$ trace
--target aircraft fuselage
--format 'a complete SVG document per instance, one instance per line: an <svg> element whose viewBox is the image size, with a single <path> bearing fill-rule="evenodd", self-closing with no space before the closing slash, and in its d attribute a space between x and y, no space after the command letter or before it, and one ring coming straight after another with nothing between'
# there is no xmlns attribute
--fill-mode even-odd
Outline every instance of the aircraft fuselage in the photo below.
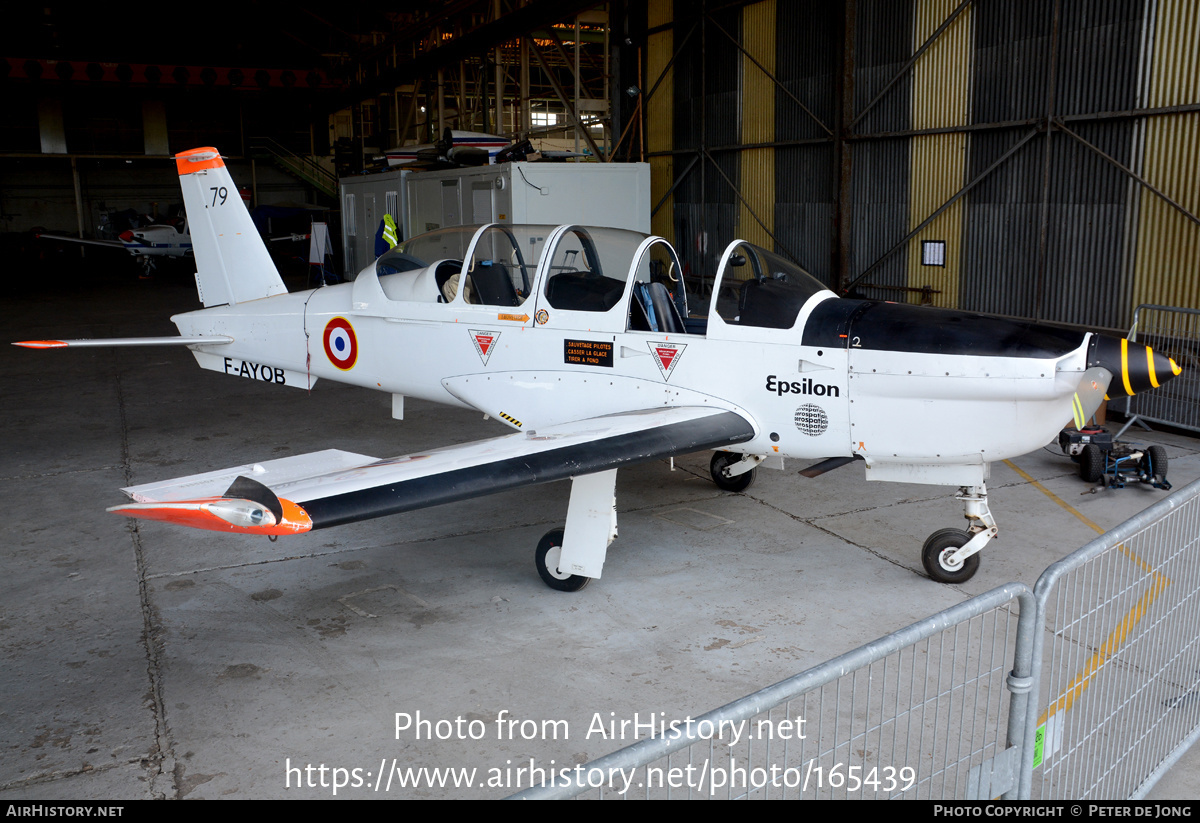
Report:
<svg viewBox="0 0 1200 823"><path fill-rule="evenodd" d="M317 377L480 411L520 431L601 415L666 406L706 406L738 411L756 423L756 437L735 449L742 453L805 459L860 455L867 463L868 477L968 485L983 480L987 463L1023 454L1048 442L1071 416L1071 399L1087 368L1088 335L943 310L842 299L819 287L812 290L788 328L742 325L711 300L706 327L688 333L632 329L638 260L627 269L621 298L605 311L574 311L548 299L545 280L553 276L553 248L544 257L520 306L485 305L462 298L439 303L440 290L420 286L438 272L470 267L457 259L382 277L370 266L352 283L182 314L174 318L183 335L212 334L235 338L232 344L196 351L204 367L260 381L307 387ZM404 279L403 298L390 299L382 284L390 278Z"/></svg>

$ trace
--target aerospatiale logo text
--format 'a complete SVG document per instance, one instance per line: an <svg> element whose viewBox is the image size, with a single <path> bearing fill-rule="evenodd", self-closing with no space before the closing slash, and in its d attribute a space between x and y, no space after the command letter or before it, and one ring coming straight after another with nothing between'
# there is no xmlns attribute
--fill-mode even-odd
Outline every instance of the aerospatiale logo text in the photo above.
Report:
<svg viewBox="0 0 1200 823"><path fill-rule="evenodd" d="M817 384L810 378L805 378L798 381L787 382L778 380L775 375L768 375L765 388L769 391L781 396L787 393L816 396L840 397L840 392L837 386L829 384Z"/></svg>

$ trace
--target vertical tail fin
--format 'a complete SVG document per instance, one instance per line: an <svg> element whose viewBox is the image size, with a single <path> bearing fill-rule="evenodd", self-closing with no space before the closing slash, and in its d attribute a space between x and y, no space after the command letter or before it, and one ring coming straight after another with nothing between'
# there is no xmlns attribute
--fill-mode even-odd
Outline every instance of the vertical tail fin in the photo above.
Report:
<svg viewBox="0 0 1200 823"><path fill-rule="evenodd" d="M257 231L224 163L216 149L209 147L182 152L175 157L186 209L197 267L197 286L204 307L243 302L283 293L287 290Z"/></svg>

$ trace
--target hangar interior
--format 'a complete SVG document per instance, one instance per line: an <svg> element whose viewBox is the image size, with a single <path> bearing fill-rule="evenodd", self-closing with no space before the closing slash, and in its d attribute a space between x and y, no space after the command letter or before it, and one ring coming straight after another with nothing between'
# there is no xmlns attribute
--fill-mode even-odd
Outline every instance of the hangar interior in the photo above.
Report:
<svg viewBox="0 0 1200 823"><path fill-rule="evenodd" d="M313 215L339 225L338 178L380 169L384 151L408 143L435 143L446 129L487 132L607 163L649 162L653 232L671 241L703 291L728 243L742 237L787 258L840 294L953 308L1124 334L1142 303L1200 310L1200 10L1186 0L880 0L722 2L445 0L367 5L238 3L136 10L48 2L10 10L0 62L0 235L10 264L3 323L10 339L174 334L168 317L197 305L188 261L166 261L149 281L119 252L37 239L41 231L110 240L125 226L182 216L174 153L205 145L221 150L249 207L277 207L273 232L302 232ZM393 455L501 434L496 422L415 401L393 422L388 397L334 384L300 394L197 372L186 351L31 353L4 347L4 486L15 520L7 530L0 792L5 799L328 798L329 787L287 783L297 762L494 768L535 758L582 764L622 742L583 734L597 714L695 713L729 701L1007 580L1027 581L1093 534L1029 486L1028 474L1102 527L1113 527L1163 494L1143 487L1082 497L1076 466L1050 448L994 472L993 504L1010 525L985 574L954 588L928 581L913 553L931 524L961 516L950 494L925 486L867 485L853 466L817 479L770 471L747 493L728 497L707 482L707 454L625 470L617 488L623 531L603 581L574 597L546 590L531 573L530 546L567 508L563 483L361 524L289 547L115 521L100 510L131 482L330 446ZM396 731L395 715L419 711L432 719L517 717L568 721L571 739L422 740ZM1186 429L1137 434L1166 448L1177 487L1200 476L1200 448ZM503 797L517 785L414 787L396 797ZM1160 785L1161 797L1197 797L1200 777L1193 756ZM302 251L272 249L290 287L309 278Z"/></svg>

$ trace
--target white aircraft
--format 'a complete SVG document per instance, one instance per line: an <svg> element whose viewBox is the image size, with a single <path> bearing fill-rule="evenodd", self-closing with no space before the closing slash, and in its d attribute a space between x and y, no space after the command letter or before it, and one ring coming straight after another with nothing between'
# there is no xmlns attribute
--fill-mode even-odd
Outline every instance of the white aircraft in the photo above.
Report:
<svg viewBox="0 0 1200 823"><path fill-rule="evenodd" d="M415 164L428 164L442 162L464 165L484 165L495 162L496 155L511 142L507 138L491 134L447 128L439 142L398 147L384 152L389 168Z"/></svg>
<svg viewBox="0 0 1200 823"><path fill-rule="evenodd" d="M520 160L537 158L551 160L588 159L589 153L547 149L535 150L528 139L513 143L501 136L485 133L446 128L440 142L398 147L384 153L389 167L412 165L442 165L479 166L516 159Z"/></svg>
<svg viewBox="0 0 1200 823"><path fill-rule="evenodd" d="M608 544L616 537L615 477L621 466L712 448L711 473L718 487L736 492L748 487L760 462L785 458L822 458L808 476L860 458L869 479L959 486L969 528L937 530L922 549L924 567L939 582L964 582L976 572L980 549L998 533L985 496L990 463L1029 452L1052 440L1068 418L1091 415L1110 385L1128 395L1155 386L1181 372L1172 360L1124 340L956 311L840 298L787 260L743 241L732 242L722 256L707 320L690 319L666 286L682 267L667 240L617 229L493 225L447 228L411 239L361 271L352 283L288 294L216 150L202 147L176 156L195 244L202 309L174 316L181 338L20 342L31 347L175 344L189 346L201 367L248 379L308 389L321 377L390 392L395 418L402 418L405 395L477 410L510 426L511 435L386 460L332 449L124 489L134 502L109 509L130 516L274 538L560 479L572 479L565 529L547 532L536 550L537 571L550 587L573 592L601 574Z"/></svg>
<svg viewBox="0 0 1200 823"><path fill-rule="evenodd" d="M37 237L82 244L122 249L137 257L142 264L146 274L150 274L154 270L156 258L163 257L183 258L192 256L192 242L186 219L179 226L167 224L152 224L141 228L127 230L119 235L119 240L97 240L50 233L40 233Z"/></svg>

